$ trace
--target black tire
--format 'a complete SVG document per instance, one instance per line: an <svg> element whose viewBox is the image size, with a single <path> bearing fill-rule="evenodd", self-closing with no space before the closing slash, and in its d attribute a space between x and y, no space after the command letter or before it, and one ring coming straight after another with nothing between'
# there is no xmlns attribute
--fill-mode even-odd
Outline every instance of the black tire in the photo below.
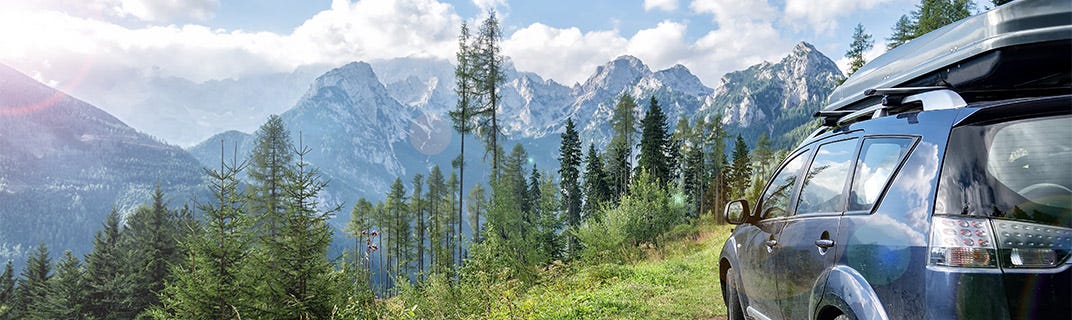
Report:
<svg viewBox="0 0 1072 320"><path fill-rule="evenodd" d="M834 318L834 320L850 320L852 319L848 316L844 314L841 314Z"/></svg>
<svg viewBox="0 0 1072 320"><path fill-rule="evenodd" d="M726 291L724 294L724 301L727 307L727 318L730 320L744 320L744 310L739 298L737 286L736 275L733 269L729 268L726 273Z"/></svg>

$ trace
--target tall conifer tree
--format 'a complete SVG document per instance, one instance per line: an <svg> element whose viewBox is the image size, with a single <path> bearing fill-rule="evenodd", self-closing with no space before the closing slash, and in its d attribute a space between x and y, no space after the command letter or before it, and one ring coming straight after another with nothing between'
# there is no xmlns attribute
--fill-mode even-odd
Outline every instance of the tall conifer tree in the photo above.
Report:
<svg viewBox="0 0 1072 320"><path fill-rule="evenodd" d="M575 229L580 227L581 217L582 196L579 178L582 159L582 154L579 137L571 117L566 123L565 131L561 136L561 141L559 159L560 163L559 174L561 178L561 196L563 208L567 221L567 227ZM570 233L567 242L567 255L572 258L577 254L579 243L575 236Z"/></svg>
<svg viewBox="0 0 1072 320"><path fill-rule="evenodd" d="M120 220L118 212L114 210L107 217L103 230L99 231L94 241L93 249L86 257L86 283L87 297L86 312L92 317L99 319L121 319L133 316L132 297L131 291L133 287L124 262L124 251L120 246L121 235Z"/></svg>

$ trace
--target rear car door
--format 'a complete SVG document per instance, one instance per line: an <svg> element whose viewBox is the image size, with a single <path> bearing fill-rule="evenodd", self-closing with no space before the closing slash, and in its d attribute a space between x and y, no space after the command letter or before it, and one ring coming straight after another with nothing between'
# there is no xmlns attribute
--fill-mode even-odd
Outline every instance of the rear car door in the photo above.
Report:
<svg viewBox="0 0 1072 320"><path fill-rule="evenodd" d="M778 277L779 286L778 303L785 319L808 319L814 314L812 297L820 297L825 283L819 279L834 263L834 247L841 216L846 208L848 181L854 167L857 151L858 139L853 137L825 143L818 147L813 160L807 170L801 175L802 185L793 215L788 218L778 236L779 247L773 257L784 270Z"/></svg>
<svg viewBox="0 0 1072 320"><path fill-rule="evenodd" d="M780 248L775 237L785 223L785 218L791 211L790 201L795 198L801 171L810 157L810 152L806 150L797 153L789 158L771 180L757 203L754 213L758 220L750 224L744 224L738 227L745 229L737 232L748 237L737 242L745 248L738 248L741 280L740 286L747 297L747 312L755 318L757 313L766 317L778 319L782 317L777 301L778 287L778 273L784 271L783 267L776 264L773 256Z"/></svg>

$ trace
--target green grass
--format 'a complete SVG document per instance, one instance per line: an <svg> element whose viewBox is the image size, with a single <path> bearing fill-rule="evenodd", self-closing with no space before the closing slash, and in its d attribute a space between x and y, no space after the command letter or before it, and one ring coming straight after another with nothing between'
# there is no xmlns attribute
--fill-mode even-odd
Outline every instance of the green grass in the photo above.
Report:
<svg viewBox="0 0 1072 320"><path fill-rule="evenodd" d="M661 249L647 249L647 259L631 264L623 265L613 264L565 266L556 264L541 274L539 283L528 290L521 298L514 310L499 310L509 318L552 319L699 319L725 318L726 310L722 300L718 277L718 258L722 245L730 230L728 226L703 225L688 232L678 232L680 239L665 241Z"/></svg>

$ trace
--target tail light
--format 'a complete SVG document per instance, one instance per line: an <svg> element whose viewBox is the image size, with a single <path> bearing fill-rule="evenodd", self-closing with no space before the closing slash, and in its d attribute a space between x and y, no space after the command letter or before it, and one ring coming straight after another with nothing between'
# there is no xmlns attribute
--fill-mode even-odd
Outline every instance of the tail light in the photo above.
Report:
<svg viewBox="0 0 1072 320"><path fill-rule="evenodd" d="M930 255L929 264L939 266L973 268L997 268L996 249L989 219L981 218L957 217L943 217L935 216L931 225L931 240L929 249Z"/></svg>
<svg viewBox="0 0 1072 320"><path fill-rule="evenodd" d="M998 220L992 221L996 230L1001 266L1005 268L1045 268L1056 267L1066 260L1072 247L1072 229L1021 222Z"/></svg>

